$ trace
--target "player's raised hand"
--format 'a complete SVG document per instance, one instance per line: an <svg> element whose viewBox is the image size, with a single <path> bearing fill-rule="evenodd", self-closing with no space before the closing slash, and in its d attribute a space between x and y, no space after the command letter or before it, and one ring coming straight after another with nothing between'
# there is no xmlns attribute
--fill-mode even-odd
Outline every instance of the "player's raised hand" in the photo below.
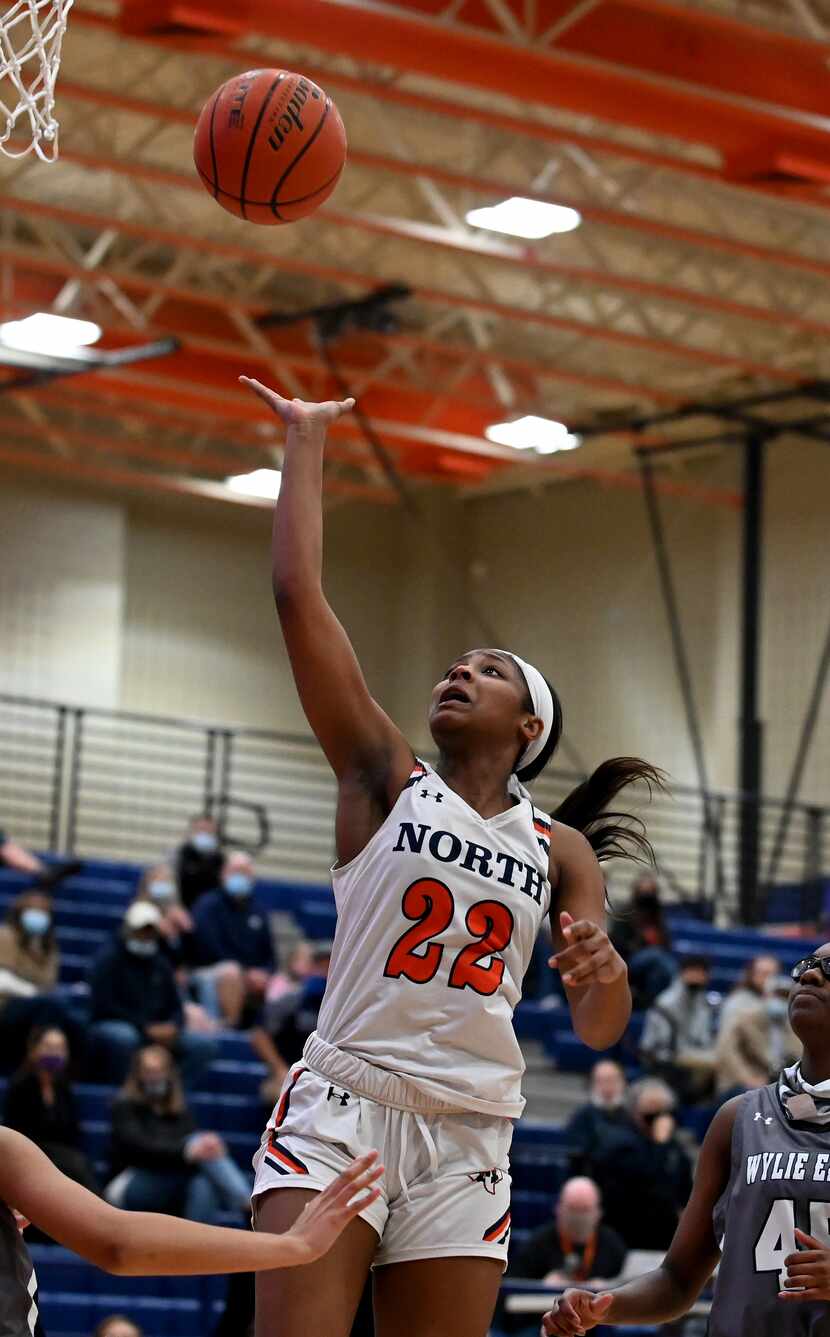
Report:
<svg viewBox="0 0 830 1337"><path fill-rule="evenodd" d="M575 921L567 911L560 913L560 925L567 947L549 959L549 966L559 970L566 987L588 986L594 983L606 984L614 982L625 974L626 968L624 962L613 946L606 932L590 920Z"/></svg>
<svg viewBox="0 0 830 1337"><path fill-rule="evenodd" d="M327 1252L346 1226L368 1205L379 1197L379 1188L373 1187L384 1172L384 1166L377 1163L377 1152L372 1151L354 1161L353 1165L308 1203L286 1236L302 1246L302 1262L312 1262Z"/></svg>
<svg viewBox="0 0 830 1337"><path fill-rule="evenodd" d="M553 1308L544 1315L542 1322L542 1333L549 1337L581 1337L586 1332L604 1322L613 1300L612 1294L606 1292L598 1295L586 1290L569 1289L554 1302Z"/></svg>
<svg viewBox="0 0 830 1337"><path fill-rule="evenodd" d="M240 383L249 386L263 402L269 406L282 420L287 428L293 428L301 433L309 432L317 428L325 429L343 415L351 411L355 403L353 397L342 401L326 401L319 403L307 402L296 398L289 400L255 379L244 376L239 376Z"/></svg>
<svg viewBox="0 0 830 1337"><path fill-rule="evenodd" d="M799 1301L803 1302L830 1301L830 1248L797 1228L794 1236L803 1249L786 1257L784 1264L787 1271L787 1279L778 1298L784 1301Z"/></svg>

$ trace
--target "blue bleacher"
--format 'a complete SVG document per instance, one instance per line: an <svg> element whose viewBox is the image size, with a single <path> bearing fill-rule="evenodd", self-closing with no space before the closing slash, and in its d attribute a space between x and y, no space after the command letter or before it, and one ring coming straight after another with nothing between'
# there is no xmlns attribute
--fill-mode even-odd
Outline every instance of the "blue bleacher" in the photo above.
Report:
<svg viewBox="0 0 830 1337"><path fill-rule="evenodd" d="M148 1284L141 1278L110 1278L61 1249L33 1248L39 1273L45 1322L51 1337L73 1337L90 1332L103 1315L116 1309L132 1315L151 1337L196 1337L210 1330L224 1294L223 1279L170 1278ZM62 955L62 986L81 987L91 959L117 928L136 887L140 870L134 865L87 860L82 873L62 883L54 903L56 928ZM258 1144L263 1118L257 1092L265 1071L242 1034L222 1036L219 1057L190 1099L198 1122L221 1133L239 1164L247 1167ZM562 1127L518 1124L512 1150L514 1228L517 1239L549 1217L552 1200L567 1175L568 1151ZM773 951L785 968L816 945L813 941L720 930L699 920L677 915L671 921L677 951L704 951L713 961L713 987L725 992L734 982L748 959L760 951ZM526 1000L516 1011L516 1027L521 1038L540 1041L561 1070L585 1073L599 1057L575 1039L567 1010L552 994L542 1000ZM270 881L260 884L259 893L270 910L293 914L301 933L314 939L332 938L337 918L331 889ZM82 1082L77 1088L84 1137L91 1157L102 1170L108 1156L109 1110L116 1091L110 1086ZM0 869L0 914L31 881L24 875ZM642 1017L634 1017L627 1038L611 1052L633 1072Z"/></svg>

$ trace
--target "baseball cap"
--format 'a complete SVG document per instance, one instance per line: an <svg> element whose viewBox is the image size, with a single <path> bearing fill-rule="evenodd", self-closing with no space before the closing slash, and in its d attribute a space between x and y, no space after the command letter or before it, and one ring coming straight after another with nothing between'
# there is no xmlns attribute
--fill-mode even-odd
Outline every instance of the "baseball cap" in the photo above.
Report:
<svg viewBox="0 0 830 1337"><path fill-rule="evenodd" d="M154 904L144 901L137 901L129 906L125 918L125 924L128 929L137 930L149 927L159 928L161 920L161 915L158 909Z"/></svg>

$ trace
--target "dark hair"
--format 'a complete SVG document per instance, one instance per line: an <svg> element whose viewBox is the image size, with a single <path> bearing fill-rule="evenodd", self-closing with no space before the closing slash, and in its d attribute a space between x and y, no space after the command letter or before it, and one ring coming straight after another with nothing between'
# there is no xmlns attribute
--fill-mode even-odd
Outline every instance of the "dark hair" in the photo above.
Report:
<svg viewBox="0 0 830 1337"><path fill-rule="evenodd" d="M607 811L608 806L625 787L636 782L646 783L650 796L654 788L664 789L664 774L651 764L637 758L619 757L604 762L566 797L552 813L553 819L575 828L585 835L599 860L604 861L615 857L655 862L653 849L641 820L626 812ZM563 729L563 714L560 698L546 678L553 704L553 719L550 733L540 754L528 766L517 771L517 779L528 784L539 775L553 757L561 738ZM523 707L532 711L533 705L529 690Z"/></svg>
<svg viewBox="0 0 830 1337"><path fill-rule="evenodd" d="M33 897L44 899L49 903L51 919L48 930L41 938L45 954L51 954L56 947L54 919L52 908L52 899L49 893L37 888L31 888L18 895L8 908L7 915L7 922L18 937L26 937L22 925L22 915Z"/></svg>
<svg viewBox="0 0 830 1337"><path fill-rule="evenodd" d="M692 968L706 970L708 973L711 969L711 963L709 958L705 955L701 953L687 953L680 957L679 964L680 971Z"/></svg>

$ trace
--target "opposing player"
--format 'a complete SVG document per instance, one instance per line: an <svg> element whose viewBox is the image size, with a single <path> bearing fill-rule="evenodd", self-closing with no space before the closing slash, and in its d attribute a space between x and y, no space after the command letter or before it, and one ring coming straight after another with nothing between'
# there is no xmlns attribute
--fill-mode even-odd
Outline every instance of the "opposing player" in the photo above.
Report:
<svg viewBox="0 0 830 1337"><path fill-rule="evenodd" d="M288 1232L279 1236L258 1235L238 1229L212 1227L156 1213L130 1212L116 1209L62 1174L29 1139L10 1129L0 1128L0 1331L4 1337L30 1337L38 1330L37 1287L33 1266L22 1237L22 1227L30 1221L60 1243L102 1269L118 1275L183 1275L256 1271L309 1263L325 1252L349 1222L376 1199L379 1190L373 1186L384 1170L372 1153L354 1162L347 1174L332 1182Z"/></svg>
<svg viewBox="0 0 830 1337"><path fill-rule="evenodd" d="M799 962L792 971L796 985L789 1001L790 1024L803 1045L802 1061L784 1071L778 1082L746 1093L724 1104L710 1127L701 1150L692 1195L663 1264L657 1270L607 1293L568 1290L542 1322L548 1337L564 1337L589 1331L601 1323L644 1324L669 1322L688 1312L719 1262L708 1337L830 1337L830 1153L827 1133L830 1111L830 943L816 954Z"/></svg>
<svg viewBox="0 0 830 1337"><path fill-rule="evenodd" d="M285 400L257 382L247 381L287 426L282 482L274 523L273 574L277 609L303 708L338 779L334 883L338 920L326 997L302 1061L290 1071L256 1160L255 1221L258 1231L287 1229L311 1198L365 1148L376 1147L387 1165L380 1196L345 1232L328 1258L308 1269L258 1284L256 1333L270 1337L278 1318L281 1337L303 1337L311 1331L346 1337L372 1265L378 1337L397 1337L403 1323L411 1337L484 1337L494 1310L510 1228L509 1150L513 1120L522 1113L522 1060L511 1019L539 929L549 913L575 1028L585 1042L600 1049L617 1041L631 1013L626 968L604 933L604 882L595 852L620 848L625 827L598 819L606 803L632 778L656 779L653 769L632 759L606 763L558 811L568 825L535 808L520 781L534 778L553 754L563 728L560 702L540 672L509 652L480 648L456 658L432 693L429 721L441 757L436 769L422 762L370 694L349 640L324 597L321 581L323 452L327 426L352 408L353 401L317 405Z"/></svg>

